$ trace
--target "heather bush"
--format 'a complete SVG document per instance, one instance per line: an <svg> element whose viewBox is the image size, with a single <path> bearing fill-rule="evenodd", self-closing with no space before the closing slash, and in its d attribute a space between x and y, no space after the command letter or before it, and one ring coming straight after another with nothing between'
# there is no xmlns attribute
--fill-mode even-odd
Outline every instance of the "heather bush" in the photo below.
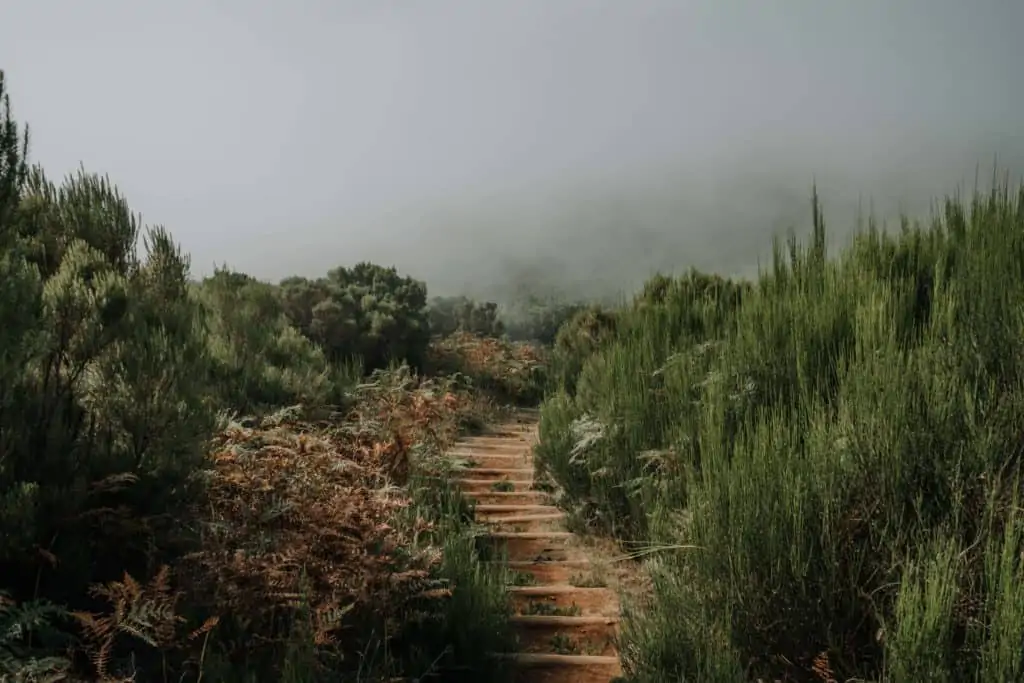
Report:
<svg viewBox="0 0 1024 683"><path fill-rule="evenodd" d="M536 406L543 397L548 381L548 351L542 347L528 342L516 342L460 332L438 340L430 347L429 366L435 372L462 376L482 395L495 402L505 405Z"/></svg>
<svg viewBox="0 0 1024 683"><path fill-rule="evenodd" d="M498 307L496 303L490 302L480 303L464 296L436 297L431 299L428 311L431 335L443 337L449 336L457 332L462 332L485 337L501 337L504 333L504 325L498 317Z"/></svg>
<svg viewBox="0 0 1024 683"><path fill-rule="evenodd" d="M585 304L577 302L568 302L553 298L530 295L522 299L502 307L498 314L505 327L506 334L511 340L536 342L546 346L552 345L561 326L578 312L586 308Z"/></svg>
<svg viewBox="0 0 1024 683"><path fill-rule="evenodd" d="M426 288L423 283L398 274L397 269L362 262L351 268L334 268L325 277L314 280L294 276L281 282L280 287L286 315L291 324L320 347L332 362L343 363L359 359L367 370L386 367L393 362L406 362L416 368L422 367L430 338Z"/></svg>
<svg viewBox="0 0 1024 683"><path fill-rule="evenodd" d="M28 168L25 161L26 140L10 117L6 96L0 91L0 159L0 283L0 455L0 574L8 599L22 603L21 611L6 611L22 630L38 628L38 634L6 643L4 668L34 659L34 648L58 654L69 638L66 630L32 623L31 610L53 602L65 609L89 606L88 586L129 572L146 576L161 562L189 547L190 534L175 518L191 501L197 486L194 476L203 460L217 409L207 381L211 365L202 311L189 294L188 261L161 227L144 231L124 199L106 179L80 172L55 186L39 168ZM135 249L142 232L144 255Z"/></svg>
<svg viewBox="0 0 1024 683"><path fill-rule="evenodd" d="M556 335L552 355L552 369L551 378L556 388L560 388L570 392L574 391L576 382L585 361L614 337L618 322L618 310L593 305L577 312L560 327Z"/></svg>
<svg viewBox="0 0 1024 683"><path fill-rule="evenodd" d="M575 385L567 382L542 408L540 463L564 489L566 504L595 527L632 543L636 557L647 557L655 592L648 604L629 607L621 652L631 681L837 680L1019 680L1024 673L1021 551L1023 526L1018 512L1024 393L1024 192L1011 192L1005 185L968 199L948 199L927 223L906 222L892 235L871 223L837 259L825 258L825 222L815 196L811 242L776 244L773 265L754 282L730 282L693 273L682 280L657 279L618 317L612 338L584 355Z"/></svg>
<svg viewBox="0 0 1024 683"><path fill-rule="evenodd" d="M212 276L205 278L195 293L207 310L210 349L213 357L212 385L219 391L221 403L243 413L279 406L297 404L317 405L342 402L344 387L353 384L359 369L329 362L322 349L291 325L285 313L280 294L274 286L244 274L221 268Z"/></svg>

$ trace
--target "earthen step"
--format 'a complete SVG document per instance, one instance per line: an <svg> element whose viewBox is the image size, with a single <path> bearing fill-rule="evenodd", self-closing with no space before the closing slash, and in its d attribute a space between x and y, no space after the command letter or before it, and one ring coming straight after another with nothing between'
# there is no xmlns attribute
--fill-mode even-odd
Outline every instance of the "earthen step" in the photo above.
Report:
<svg viewBox="0 0 1024 683"><path fill-rule="evenodd" d="M536 653L513 653L496 656L508 661L513 673L513 683L563 683L567 681L574 683L609 683L623 674L618 657L610 656L544 654Z"/></svg>
<svg viewBox="0 0 1024 683"><path fill-rule="evenodd" d="M449 451L481 451L479 452L508 451L514 453L532 453L534 446L530 441L504 438L491 441L467 441L459 440L452 444Z"/></svg>
<svg viewBox="0 0 1024 683"><path fill-rule="evenodd" d="M504 479L488 479L474 476L455 480L456 484L464 494L484 493L505 491L510 492L530 492L533 484L533 481L520 481ZM473 470L467 470L469 474Z"/></svg>
<svg viewBox="0 0 1024 683"><path fill-rule="evenodd" d="M565 519L564 512L533 514L484 519L477 519L495 531L526 532L541 532L555 530L561 526Z"/></svg>
<svg viewBox="0 0 1024 683"><path fill-rule="evenodd" d="M479 452L467 453L458 453L448 452L449 457L471 463L467 470L472 470L482 467L508 469L520 469L529 466L530 458L525 455L483 454Z"/></svg>
<svg viewBox="0 0 1024 683"><path fill-rule="evenodd" d="M499 548L503 548L508 561L558 561L572 559L568 543L574 535L568 532L551 531L531 532L511 532L495 531L479 538L480 542Z"/></svg>
<svg viewBox="0 0 1024 683"><path fill-rule="evenodd" d="M569 584L574 577L585 576L594 570L592 564L586 560L571 559L562 561L508 561L506 565L511 573L530 575L537 584Z"/></svg>
<svg viewBox="0 0 1024 683"><path fill-rule="evenodd" d="M476 521L490 527L490 532L477 538L482 553L488 547L507 557L507 570L527 575L528 581L521 576L509 575L507 591L515 613L510 624L517 633L520 652L498 656L508 661L514 683L611 683L621 676L621 665L616 653L619 608L617 595L609 588L586 585L594 576L594 568L574 541L574 534L560 530L566 515L551 503L551 494L534 489L533 448L537 441L537 414L517 413L514 423L500 425L489 433L461 439L448 451L449 457L472 464L460 473L464 478L457 481L464 495L474 501Z"/></svg>
<svg viewBox="0 0 1024 683"><path fill-rule="evenodd" d="M508 468L486 467L472 467L465 471L472 474L474 479L491 479L495 481L503 479L507 479L511 481L532 481L534 473L533 468Z"/></svg>
<svg viewBox="0 0 1024 683"><path fill-rule="evenodd" d="M477 454L483 456L519 455L527 459L532 459L532 446L526 443L520 444L508 444L501 446L496 444L490 445L486 445L458 442L447 449L445 452L456 455L465 456Z"/></svg>
<svg viewBox="0 0 1024 683"><path fill-rule="evenodd" d="M551 495L541 491L530 490L521 492L507 491L490 491L467 494L476 504L478 508L483 505L496 504L521 505L543 505L551 499Z"/></svg>
<svg viewBox="0 0 1024 683"><path fill-rule="evenodd" d="M617 638L618 618L603 616L561 616L515 615L510 618L510 623L518 634L520 650L524 652L562 654L583 654L608 656L614 654Z"/></svg>
<svg viewBox="0 0 1024 683"><path fill-rule="evenodd" d="M520 516L524 514L562 513L560 509L552 505L538 504L502 504L488 503L486 504L477 504L474 509L477 514L483 514L490 518L495 519L510 516Z"/></svg>
<svg viewBox="0 0 1024 683"><path fill-rule="evenodd" d="M617 595L609 588L592 588L578 587L567 584L550 585L511 586L507 588L514 610L519 614L560 614L568 616L609 616L614 617L619 614L619 603Z"/></svg>
<svg viewBox="0 0 1024 683"><path fill-rule="evenodd" d="M466 436L457 440L456 443L482 444L503 444L507 445L524 444L529 444L534 441L527 432L521 432L514 434L510 434L506 436L482 435Z"/></svg>

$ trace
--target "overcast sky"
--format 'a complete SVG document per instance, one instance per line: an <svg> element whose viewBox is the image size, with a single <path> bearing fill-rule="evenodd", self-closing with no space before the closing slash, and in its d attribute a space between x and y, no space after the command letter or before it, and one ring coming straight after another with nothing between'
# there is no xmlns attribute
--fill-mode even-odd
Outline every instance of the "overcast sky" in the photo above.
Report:
<svg viewBox="0 0 1024 683"><path fill-rule="evenodd" d="M191 253L198 273L221 261L264 278L313 273L366 258L398 266L441 287L495 285L510 278L567 283L578 288L620 286L654 268L698 266L736 272L755 264L774 233L805 217L809 184L817 177L838 216L864 196L883 206L920 206L959 180L972 180L975 163L989 168L996 153L1017 173L1024 171L1024 3L1016 0L444 0L6 0L0 19L0 68L6 71L16 117L34 127L32 156L56 178L79 166L112 176L147 222L165 224Z"/></svg>

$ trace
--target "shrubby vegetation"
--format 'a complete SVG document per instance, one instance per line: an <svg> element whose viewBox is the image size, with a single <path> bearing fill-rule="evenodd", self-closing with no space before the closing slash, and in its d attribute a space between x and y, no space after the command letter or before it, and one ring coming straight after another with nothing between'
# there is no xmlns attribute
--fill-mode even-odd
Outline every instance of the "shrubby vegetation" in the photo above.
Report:
<svg viewBox="0 0 1024 683"><path fill-rule="evenodd" d="M493 302L479 303L463 295L453 297L436 297L431 300L429 310L429 323L432 334L441 337L446 337L459 332L485 337L501 337L504 333L504 325L498 316L498 305Z"/></svg>
<svg viewBox="0 0 1024 683"><path fill-rule="evenodd" d="M430 368L439 373L455 373L465 378L474 386L500 402L521 406L535 405L540 401L549 382L548 375L550 356L549 350L539 344L476 336L468 333L456 333L438 341L430 350Z"/></svg>
<svg viewBox="0 0 1024 683"><path fill-rule="evenodd" d="M776 245L774 265L755 282L734 282L694 273L678 279L655 278L633 303L598 325L602 335L584 334L597 323L583 318L559 333L565 371L562 388L543 404L539 458L581 520L626 542L646 562L654 583L649 602L631 606L621 651L631 681L733 681L745 680L1006 681L1024 679L1024 522L1020 514L1022 431L1024 420L1024 193L1003 187L969 199L949 198L934 219L887 234L871 223L837 259L825 258L825 225L816 196L811 244Z"/></svg>
<svg viewBox="0 0 1024 683"><path fill-rule="evenodd" d="M585 304L578 302L567 302L554 298L529 295L522 299L505 305L500 310L499 314L504 324L507 336L514 341L532 341L548 346L552 345L561 326L578 312L586 308Z"/></svg>
<svg viewBox="0 0 1024 683"><path fill-rule="evenodd" d="M425 286L390 269L368 264L336 269L316 281L294 278L275 286L223 267L201 282L190 281L188 260L163 228L144 228L111 182L82 171L58 184L27 162L28 132L13 121L0 74L0 460L0 680L192 680L243 681L384 680L428 674L446 680L490 680L499 674L485 654L508 646L502 575L480 564L465 504L452 487L441 451L465 425L479 422L491 408L460 376L431 378L415 371L427 360L429 336Z"/></svg>
<svg viewBox="0 0 1024 683"><path fill-rule="evenodd" d="M0 680L394 680L400 677L494 681L501 674L484 654L510 646L502 575L480 563L466 505L449 483L452 465L439 456L458 433L493 415L498 403L544 400L538 460L578 522L620 540L651 574L653 594L629 606L621 653L630 681L1007 681L1024 679L1024 524L1020 511L1024 392L1024 187L947 200L932 220L888 234L871 223L839 257L826 259L824 219L815 195L811 243L776 244L772 267L751 283L698 273L651 279L628 305L609 308L535 298L504 308L460 298L428 300L424 284L368 262L274 285L222 267L201 282L190 281L188 260L163 228L144 228L111 182L82 171L57 184L27 162L28 134L12 120L0 79Z"/></svg>
<svg viewBox="0 0 1024 683"><path fill-rule="evenodd" d="M351 384L362 368L355 362L348 366L329 360L322 347L293 326L286 314L283 298L278 288L247 275L221 268L194 288L195 298L205 307L209 345L213 363L212 384L218 391L221 404L243 412L299 403L316 405L341 402L337 389Z"/></svg>
<svg viewBox="0 0 1024 683"><path fill-rule="evenodd" d="M342 363L358 360L368 369L382 368L393 362L405 362L416 368L422 367L430 337L426 286L421 282L399 275L397 270L368 263L360 263L352 268L339 267L330 271L326 277L313 280L301 277L288 278L280 284L285 314L292 325L323 349L332 361Z"/></svg>

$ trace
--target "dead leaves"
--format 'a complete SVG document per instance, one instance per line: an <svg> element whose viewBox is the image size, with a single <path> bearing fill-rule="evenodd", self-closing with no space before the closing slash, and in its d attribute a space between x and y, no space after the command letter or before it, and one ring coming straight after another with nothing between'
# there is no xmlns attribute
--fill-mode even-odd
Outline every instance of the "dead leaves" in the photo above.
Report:
<svg viewBox="0 0 1024 683"><path fill-rule="evenodd" d="M359 389L354 407L343 420L331 423L306 424L294 416L273 416L250 428L232 425L216 438L210 456L211 473L208 504L195 512L206 529L201 551L188 557L182 568L196 599L244 622L268 643L288 635L274 632L282 613L306 608L313 616L313 640L321 646L336 642L346 616L363 608L395 607L430 590L431 569L442 559L436 549L418 547L416 539L431 527L427 521L399 522L399 513L411 503L402 485L408 476L414 449L424 443L442 443L455 437L459 413L468 409L471 402L443 381L418 379L405 370L378 373Z"/></svg>

